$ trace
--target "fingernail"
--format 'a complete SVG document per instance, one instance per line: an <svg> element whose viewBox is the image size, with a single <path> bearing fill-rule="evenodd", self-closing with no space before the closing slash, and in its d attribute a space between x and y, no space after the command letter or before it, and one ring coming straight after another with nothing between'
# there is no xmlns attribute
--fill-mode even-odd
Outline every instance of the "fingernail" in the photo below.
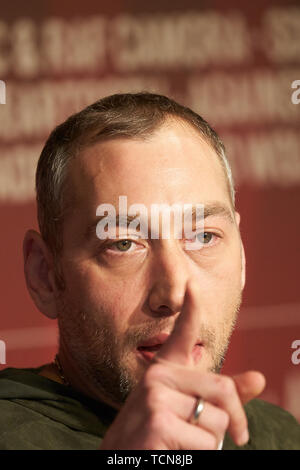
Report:
<svg viewBox="0 0 300 470"><path fill-rule="evenodd" d="M238 445L240 446L244 445L248 442L249 438L249 433L247 429L242 433L242 434L240 438L239 437L239 441Z"/></svg>

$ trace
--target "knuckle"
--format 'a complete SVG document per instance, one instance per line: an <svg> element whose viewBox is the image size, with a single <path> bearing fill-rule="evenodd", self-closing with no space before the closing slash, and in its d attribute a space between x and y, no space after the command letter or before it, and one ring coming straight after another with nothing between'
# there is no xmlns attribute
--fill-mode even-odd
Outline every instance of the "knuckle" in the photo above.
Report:
<svg viewBox="0 0 300 470"><path fill-rule="evenodd" d="M245 413L243 412L239 421L239 425L240 429L244 430L245 429L247 428L248 424L247 418Z"/></svg>
<svg viewBox="0 0 300 470"><path fill-rule="evenodd" d="M158 364L154 364L149 367L144 376L144 382L149 385L151 385L155 382L160 381L165 377L166 373L166 368L164 365Z"/></svg>
<svg viewBox="0 0 300 470"><path fill-rule="evenodd" d="M147 423L150 430L158 435L160 435L164 432L165 426L165 424L168 422L167 417L167 413L160 409L153 411L150 415L148 419L148 423Z"/></svg>
<svg viewBox="0 0 300 470"><path fill-rule="evenodd" d="M208 434L206 438L205 447L208 450L214 450L216 449L218 444L217 445L217 440L216 436L212 435L213 434Z"/></svg>
<svg viewBox="0 0 300 470"><path fill-rule="evenodd" d="M219 382L219 387L220 391L224 396L228 397L235 393L236 390L234 381L230 377L224 376L223 376Z"/></svg>
<svg viewBox="0 0 300 470"><path fill-rule="evenodd" d="M228 413L220 409L218 413L217 424L219 429L223 431L224 431L228 428L230 420Z"/></svg>
<svg viewBox="0 0 300 470"><path fill-rule="evenodd" d="M148 389L146 396L146 401L151 409L159 407L157 406L162 406L164 401L164 392L163 388L156 385Z"/></svg>
<svg viewBox="0 0 300 470"><path fill-rule="evenodd" d="M161 426L161 415L160 415L157 413L153 412L149 417L148 421L148 425L151 430L151 431L155 432L159 430Z"/></svg>

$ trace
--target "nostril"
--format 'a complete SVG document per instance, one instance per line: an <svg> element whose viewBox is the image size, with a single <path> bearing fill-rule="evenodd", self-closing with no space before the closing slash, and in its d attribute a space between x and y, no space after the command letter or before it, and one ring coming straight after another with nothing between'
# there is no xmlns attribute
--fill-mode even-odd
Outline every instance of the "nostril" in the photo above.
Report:
<svg viewBox="0 0 300 470"><path fill-rule="evenodd" d="M170 314L172 314L172 310L166 305L161 305L155 310L159 313Z"/></svg>

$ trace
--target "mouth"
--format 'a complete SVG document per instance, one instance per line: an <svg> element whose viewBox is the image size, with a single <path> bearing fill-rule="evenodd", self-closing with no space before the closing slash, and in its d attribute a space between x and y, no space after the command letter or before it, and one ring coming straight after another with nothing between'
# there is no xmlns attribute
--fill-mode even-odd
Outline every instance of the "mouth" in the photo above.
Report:
<svg viewBox="0 0 300 470"><path fill-rule="evenodd" d="M151 362L157 353L163 345L170 335L167 333L162 333L154 337L153 337L139 345L136 350L139 358L140 356L144 361ZM195 364L200 360L202 355L204 347L202 341L198 339L191 353Z"/></svg>

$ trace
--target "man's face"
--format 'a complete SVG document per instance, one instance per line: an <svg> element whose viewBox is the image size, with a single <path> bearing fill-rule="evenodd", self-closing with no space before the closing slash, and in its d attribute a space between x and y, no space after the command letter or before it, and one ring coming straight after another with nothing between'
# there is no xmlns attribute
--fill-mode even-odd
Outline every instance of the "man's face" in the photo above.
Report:
<svg viewBox="0 0 300 470"><path fill-rule="evenodd" d="M171 121L146 140L116 139L96 144L88 148L71 164L70 179L74 203L64 222L63 241L64 247L60 262L60 266L66 287L57 298L57 305L60 333L60 350L72 363L74 370L100 395L121 404L149 365L150 351L142 353L140 346L161 333L170 333L182 308L187 281L192 278L197 279L198 285L197 296L199 323L199 338L202 342L201 357L195 360L195 366L203 371L219 372L241 301L241 274L242 268L240 235L231 206L225 175L215 152L191 127ZM96 219L96 208L103 203L113 204L118 212L119 198L127 195L127 204L143 203L150 217L152 204L212 204L225 206L232 215L232 223L224 214L211 215L205 219L206 238L200 250L186 250L185 240L172 236L168 239L137 238L135 233L128 232L126 237L122 236L122 228L117 233L118 239L100 240L96 235L96 228L88 230Z"/></svg>

